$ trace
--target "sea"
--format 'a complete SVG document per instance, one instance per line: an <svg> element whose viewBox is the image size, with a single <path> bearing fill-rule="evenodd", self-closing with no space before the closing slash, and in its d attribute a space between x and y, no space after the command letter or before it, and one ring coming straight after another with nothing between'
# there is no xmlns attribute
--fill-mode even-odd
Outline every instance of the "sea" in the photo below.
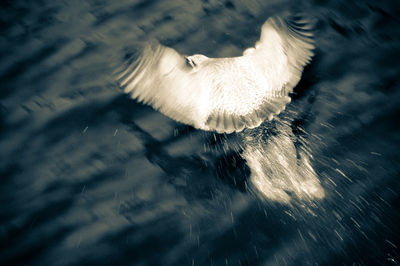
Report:
<svg viewBox="0 0 400 266"><path fill-rule="evenodd" d="M0 5L0 265L344 265L400 265L400 2L396 0L245 0L73 0L45 1L3 0ZM260 127L231 134L207 132L176 122L125 94L115 78L115 73L133 54L139 43L155 40L185 55L202 54L212 57L237 57L259 39L261 27L268 18L282 14L300 14L314 20L315 54L292 95L292 101L276 120L263 123ZM254 186L255 178L266 181L265 192ZM307 193L310 179L319 193Z"/></svg>

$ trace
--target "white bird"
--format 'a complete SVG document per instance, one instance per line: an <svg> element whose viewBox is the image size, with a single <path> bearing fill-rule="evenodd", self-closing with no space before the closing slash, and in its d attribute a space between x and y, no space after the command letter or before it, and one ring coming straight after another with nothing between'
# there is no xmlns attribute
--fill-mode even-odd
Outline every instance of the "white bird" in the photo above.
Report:
<svg viewBox="0 0 400 266"><path fill-rule="evenodd" d="M245 50L242 56L229 58L210 58L204 55L197 54L185 57L173 49L157 43L150 43L145 46L137 60L128 66L118 77L121 85L126 93L130 93L133 98L151 106L165 115L180 122L191 125L198 129L229 133L241 131L245 128L253 128L258 126L266 119L270 120L281 112L290 101L289 95L300 79L303 68L310 60L313 55L314 48L310 24L305 20L292 17L288 18L273 17L268 19L262 26L260 40L252 47Z"/></svg>

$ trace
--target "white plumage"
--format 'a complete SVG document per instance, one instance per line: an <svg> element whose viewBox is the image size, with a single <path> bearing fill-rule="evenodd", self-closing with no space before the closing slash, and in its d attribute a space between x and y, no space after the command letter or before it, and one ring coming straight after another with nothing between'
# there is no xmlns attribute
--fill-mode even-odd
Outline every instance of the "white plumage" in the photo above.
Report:
<svg viewBox="0 0 400 266"><path fill-rule="evenodd" d="M254 47L246 49L242 56L229 58L209 58L203 55L196 55L185 57L181 55L173 49L156 43L149 43L143 49L138 59L127 67L119 76L120 83L126 93L130 93L134 99L150 105L157 110L173 119L193 126L200 129L229 133L259 126L265 119L271 119L282 111L290 100L289 94L298 82L303 68L309 61L313 53L313 42L309 24L302 19L273 17L267 20L262 27L260 39Z"/></svg>

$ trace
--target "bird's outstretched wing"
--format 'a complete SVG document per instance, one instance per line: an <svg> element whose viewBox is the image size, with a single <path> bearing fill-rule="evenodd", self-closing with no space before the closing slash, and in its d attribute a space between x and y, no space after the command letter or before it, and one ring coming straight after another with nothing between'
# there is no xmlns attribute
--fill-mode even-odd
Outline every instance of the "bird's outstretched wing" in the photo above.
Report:
<svg viewBox="0 0 400 266"><path fill-rule="evenodd" d="M196 80L196 75L191 74L192 67L188 63L185 58L173 49L162 45L154 41L142 45L135 61L123 66L123 72L118 75L118 79L125 92L130 94L132 98L149 105L169 117L180 122L191 125L197 128L201 128L201 116L207 112L207 98L206 91L201 88L199 81Z"/></svg>
<svg viewBox="0 0 400 266"><path fill-rule="evenodd" d="M289 94L300 79L303 67L308 63L312 55L313 44L311 29L306 21L293 17L284 19L275 17L267 20L262 27L260 39L253 48L246 49L242 57L226 58L210 58L198 55L187 57L181 55L173 49L153 42L145 45L136 61L127 65L118 78L125 91L131 94L134 99L149 105L169 117L200 129L228 133L258 126L265 119L271 119L282 111L290 100Z"/></svg>

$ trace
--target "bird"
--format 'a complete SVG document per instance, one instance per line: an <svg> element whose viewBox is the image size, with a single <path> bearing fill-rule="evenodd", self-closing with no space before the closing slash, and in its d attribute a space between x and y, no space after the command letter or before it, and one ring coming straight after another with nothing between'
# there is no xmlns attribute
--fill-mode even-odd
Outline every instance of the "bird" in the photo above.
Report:
<svg viewBox="0 0 400 266"><path fill-rule="evenodd" d="M293 89L300 80L303 69L311 60L315 50L312 26L309 20L299 16L275 16L267 19L261 29L260 39L251 47L244 50L242 56L222 58L211 58L201 54L186 56L179 53L174 49L163 45L155 41L146 43L141 50L137 59L124 67L117 76L117 80L124 91L137 101L151 106L163 114L177 121L194 127L201 130L227 134L257 127L265 120L271 120L284 110L286 105L290 102Z"/></svg>

